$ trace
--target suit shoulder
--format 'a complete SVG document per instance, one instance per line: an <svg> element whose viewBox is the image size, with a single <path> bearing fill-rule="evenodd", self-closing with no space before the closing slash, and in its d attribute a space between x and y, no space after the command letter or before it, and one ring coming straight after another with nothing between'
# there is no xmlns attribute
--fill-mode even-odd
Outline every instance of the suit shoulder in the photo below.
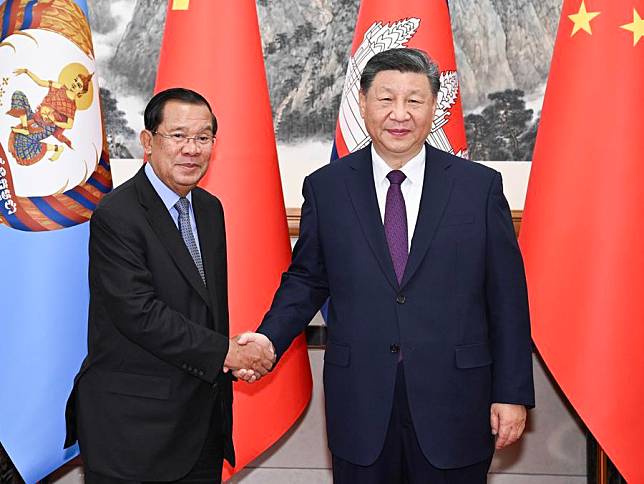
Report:
<svg viewBox="0 0 644 484"><path fill-rule="evenodd" d="M196 187L192 190L193 196L201 197L205 201L221 205L221 203L218 197L207 190L200 187Z"/></svg>
<svg viewBox="0 0 644 484"><path fill-rule="evenodd" d="M219 198L208 191L200 187L195 187L192 191L192 196L196 198L199 202L204 204L219 211L223 211L223 207Z"/></svg>
<svg viewBox="0 0 644 484"><path fill-rule="evenodd" d="M110 192L103 196L93 214L104 212L110 212L114 211L119 212L131 206L134 201L136 201L136 193L134 176L114 189Z"/></svg>
<svg viewBox="0 0 644 484"><path fill-rule="evenodd" d="M314 180L321 180L337 176L345 171L349 165L346 160L347 156L334 161L317 169L308 176L309 179Z"/></svg>
<svg viewBox="0 0 644 484"><path fill-rule="evenodd" d="M370 144L368 146L329 163L330 164L325 165L313 172L307 177L313 182L322 182L328 180L336 182L338 178L349 171L359 160L364 161L364 156L369 156L370 161Z"/></svg>
<svg viewBox="0 0 644 484"><path fill-rule="evenodd" d="M450 166L454 173L458 175L473 177L477 177L486 180L497 176L500 172L478 162L466 159L432 148L429 156L436 156L443 160L445 164Z"/></svg>

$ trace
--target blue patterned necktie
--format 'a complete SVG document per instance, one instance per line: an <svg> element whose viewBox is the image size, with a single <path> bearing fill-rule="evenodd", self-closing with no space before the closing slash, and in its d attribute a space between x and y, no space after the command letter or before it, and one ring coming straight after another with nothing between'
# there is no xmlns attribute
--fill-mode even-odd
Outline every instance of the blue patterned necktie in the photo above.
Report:
<svg viewBox="0 0 644 484"><path fill-rule="evenodd" d="M188 199L184 197L181 197L174 206L179 214L178 224L180 233L187 248L196 266L204 284L206 284L202 260L194 235L192 231L189 213L189 207L190 203Z"/></svg>
<svg viewBox="0 0 644 484"><path fill-rule="evenodd" d="M386 174L390 184L387 192L386 199L384 222L385 233L396 275L399 283L401 283L408 257L408 236L406 206L401 189L401 183L406 179L406 175L400 170L394 170Z"/></svg>

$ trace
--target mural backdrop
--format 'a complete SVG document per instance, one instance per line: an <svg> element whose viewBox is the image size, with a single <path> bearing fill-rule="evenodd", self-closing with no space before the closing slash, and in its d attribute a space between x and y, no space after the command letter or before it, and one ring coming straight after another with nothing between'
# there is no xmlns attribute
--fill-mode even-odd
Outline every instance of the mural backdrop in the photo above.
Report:
<svg viewBox="0 0 644 484"><path fill-rule="evenodd" d="M461 85L470 157L475 160L530 160L561 7L561 0L449 0L458 69ZM331 146L350 47L360 0L283 0L277 1L257 0L257 5L279 153L289 152L306 153L306 144ZM166 11L166 0L88 0L111 155L112 159L142 157L136 136L142 127L142 109L152 92Z"/></svg>

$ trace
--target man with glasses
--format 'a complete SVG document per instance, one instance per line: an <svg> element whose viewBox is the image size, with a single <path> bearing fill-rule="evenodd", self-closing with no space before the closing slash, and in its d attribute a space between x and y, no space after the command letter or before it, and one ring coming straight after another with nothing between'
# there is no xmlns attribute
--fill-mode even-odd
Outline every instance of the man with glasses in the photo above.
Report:
<svg viewBox="0 0 644 484"><path fill-rule="evenodd" d="M128 483L154 481L204 483L220 482L223 458L235 465L231 434L232 414L232 385L229 370L249 368L263 376L274 360L271 352L251 342L243 348L228 336L226 245L223 210L218 199L196 185L207 171L217 129L217 121L206 99L194 91L176 87L156 94L144 110L145 128L139 136L148 162L134 177L103 198L90 221L90 301L88 331L88 354L77 376L67 410L67 447L78 439L85 468L85 483Z"/></svg>

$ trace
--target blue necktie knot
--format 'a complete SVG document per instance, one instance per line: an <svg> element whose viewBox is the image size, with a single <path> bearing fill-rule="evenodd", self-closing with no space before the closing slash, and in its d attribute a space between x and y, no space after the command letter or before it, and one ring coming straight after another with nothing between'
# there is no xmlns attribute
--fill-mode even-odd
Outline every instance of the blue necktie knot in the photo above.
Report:
<svg viewBox="0 0 644 484"><path fill-rule="evenodd" d="M176 202L175 207L181 216L184 215L188 215L189 213L189 200L185 197L180 197L178 201Z"/></svg>

